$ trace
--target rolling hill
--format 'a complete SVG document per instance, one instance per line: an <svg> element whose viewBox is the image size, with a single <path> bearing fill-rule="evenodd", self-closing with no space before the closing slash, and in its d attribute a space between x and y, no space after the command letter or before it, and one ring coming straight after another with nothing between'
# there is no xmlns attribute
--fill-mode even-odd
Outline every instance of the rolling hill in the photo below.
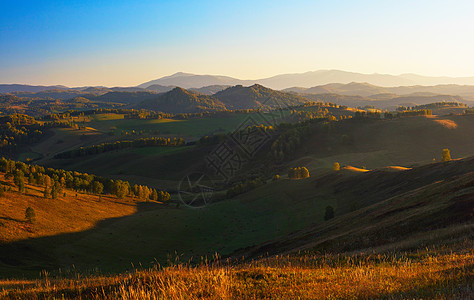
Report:
<svg viewBox="0 0 474 300"><path fill-rule="evenodd" d="M67 89L67 87L61 85L49 86L37 86L21 84L0 84L0 93L8 93L20 91L25 92L30 92L34 93L53 89Z"/></svg>
<svg viewBox="0 0 474 300"><path fill-rule="evenodd" d="M147 109L157 111L172 113L191 113L209 110L222 110L226 108L226 106L218 100L209 96L195 93L178 87L168 92L158 95L153 96L148 99L137 104L135 107L141 109Z"/></svg>
<svg viewBox="0 0 474 300"><path fill-rule="evenodd" d="M298 95L276 91L257 84L247 87L240 85L234 86L221 91L214 94L214 97L218 99L229 108L236 109L253 109L265 107L270 107L274 108L279 107L285 108L287 106L298 105L309 101L305 98Z"/></svg>

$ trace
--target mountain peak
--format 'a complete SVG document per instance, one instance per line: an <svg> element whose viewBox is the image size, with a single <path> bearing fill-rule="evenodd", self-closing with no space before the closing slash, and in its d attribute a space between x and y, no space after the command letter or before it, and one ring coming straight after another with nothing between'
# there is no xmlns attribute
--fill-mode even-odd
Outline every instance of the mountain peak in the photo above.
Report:
<svg viewBox="0 0 474 300"><path fill-rule="evenodd" d="M173 74L172 75L163 77L164 78L171 78L182 77L191 76L195 76L195 74L182 72L178 72Z"/></svg>

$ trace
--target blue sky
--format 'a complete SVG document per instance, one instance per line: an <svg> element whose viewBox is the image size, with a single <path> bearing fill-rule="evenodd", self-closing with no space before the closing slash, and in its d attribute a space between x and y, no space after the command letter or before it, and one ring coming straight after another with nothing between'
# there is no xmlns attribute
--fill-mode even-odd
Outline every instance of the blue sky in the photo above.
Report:
<svg viewBox="0 0 474 300"><path fill-rule="evenodd" d="M416 73L427 75L474 76L474 42L472 36L474 32L474 1L268 1L72 1L0 1L3 12L0 21L0 83L61 84L72 86L91 85L124 86L134 85L179 71L203 74L221 74L247 79L253 79L284 73L304 72L321 69L338 69L366 73Z"/></svg>

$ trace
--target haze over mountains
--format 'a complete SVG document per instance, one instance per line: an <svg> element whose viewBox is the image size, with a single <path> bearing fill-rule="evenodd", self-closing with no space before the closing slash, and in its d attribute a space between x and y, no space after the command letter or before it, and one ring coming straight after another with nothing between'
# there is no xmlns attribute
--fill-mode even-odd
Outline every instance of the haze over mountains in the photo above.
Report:
<svg viewBox="0 0 474 300"><path fill-rule="evenodd" d="M366 74L336 70L320 70L303 73L287 74L282 74L267 78L251 80L245 80L227 76L213 75L202 75L179 72L172 75L163 77L143 83L135 87L117 87L111 88L118 92L121 89L127 89L127 91L142 89L154 90L158 92L166 92L177 86L187 89L192 88L198 89L203 87L214 86L214 87L240 85L249 86L255 84L259 84L269 88L280 90L294 87L311 88L316 86L336 83L341 84L346 84L354 82L365 83L382 87L392 87L422 85L424 86L437 85L474 85L474 77L434 77L411 74L392 75L386 74ZM62 85L46 86L19 84L0 84L0 93L6 93L18 91L29 92L37 92L54 89L65 89L69 88ZM77 90L83 90L90 87L76 87ZM102 85L95 88L104 88ZM212 89L215 93L219 90Z"/></svg>
<svg viewBox="0 0 474 300"><path fill-rule="evenodd" d="M293 87L302 87L309 88L317 85L321 85L333 83L341 83L345 84L353 82L364 82L375 85L386 87L421 85L455 84L464 85L474 85L474 77L436 77L424 76L413 74L392 75L386 74L366 74L336 70L321 70L302 73L276 75L272 77L253 80L244 80L226 76L206 75L199 75L181 72L144 83L137 87L146 88L152 85L157 84L165 86L179 86L183 88L198 88L213 85L246 85L259 84L274 89L283 89Z"/></svg>

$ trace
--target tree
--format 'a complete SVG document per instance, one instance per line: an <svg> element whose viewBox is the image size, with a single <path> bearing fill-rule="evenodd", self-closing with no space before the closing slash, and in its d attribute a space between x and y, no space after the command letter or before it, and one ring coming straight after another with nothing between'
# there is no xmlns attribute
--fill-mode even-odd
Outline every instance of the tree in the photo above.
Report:
<svg viewBox="0 0 474 300"><path fill-rule="evenodd" d="M101 182L97 181L94 181L93 184L93 193L97 194L101 194L103 192L104 186Z"/></svg>
<svg viewBox="0 0 474 300"><path fill-rule="evenodd" d="M334 218L334 208L331 206L327 206L326 209L324 218L326 221L331 219Z"/></svg>
<svg viewBox="0 0 474 300"><path fill-rule="evenodd" d="M60 194L62 191L62 187L59 181L53 181L51 189L51 195L52 199L57 199Z"/></svg>
<svg viewBox="0 0 474 300"><path fill-rule="evenodd" d="M34 223L36 219L36 217L34 209L30 207L28 207L25 212L25 216L26 220L30 223Z"/></svg>
<svg viewBox="0 0 474 300"><path fill-rule="evenodd" d="M442 156L441 161L449 161L451 160L450 151L449 149L443 149L442 152Z"/></svg>
<svg viewBox="0 0 474 300"><path fill-rule="evenodd" d="M44 198L49 198L51 196L51 192L52 192L51 188L47 186L45 186L44 189L43 194Z"/></svg>
<svg viewBox="0 0 474 300"><path fill-rule="evenodd" d="M301 167L300 171L299 169L300 177L301 178L306 178L310 177L310 175L308 169L305 167Z"/></svg>
<svg viewBox="0 0 474 300"><path fill-rule="evenodd" d="M340 164L337 162L335 162L333 166L333 170L335 171L339 171L340 169Z"/></svg>
<svg viewBox="0 0 474 300"><path fill-rule="evenodd" d="M156 190L157 189L153 189L152 191L151 198L153 201L157 201L158 199L158 194Z"/></svg>
<svg viewBox="0 0 474 300"><path fill-rule="evenodd" d="M24 177L24 173L20 170L19 170L15 172L14 177L14 182L17 187L18 187L19 191L20 192L24 192L25 190Z"/></svg>

